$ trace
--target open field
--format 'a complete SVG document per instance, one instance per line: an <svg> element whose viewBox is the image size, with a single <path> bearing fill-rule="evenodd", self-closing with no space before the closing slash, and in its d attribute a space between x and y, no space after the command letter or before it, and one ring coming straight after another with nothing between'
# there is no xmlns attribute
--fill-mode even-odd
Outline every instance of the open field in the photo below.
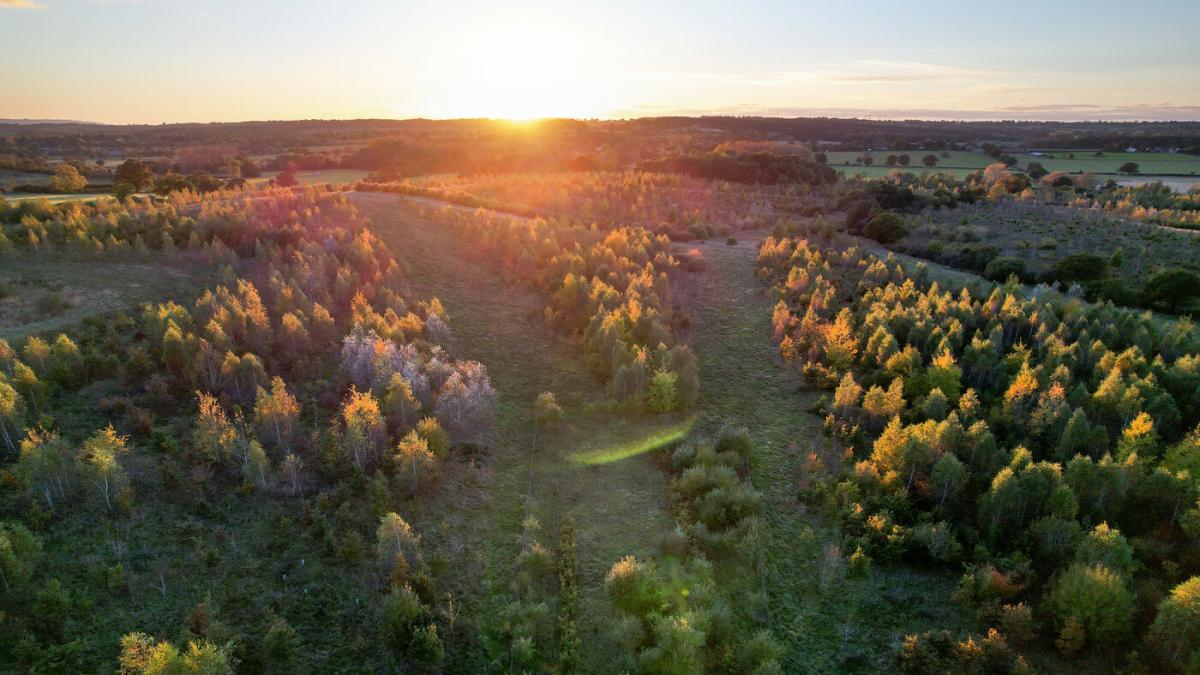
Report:
<svg viewBox="0 0 1200 675"><path fill-rule="evenodd" d="M678 440L678 430L688 428L690 421L609 410L604 390L582 366L576 345L554 334L542 321L536 300L528 293L503 282L485 265L463 258L451 234L420 217L404 197L355 193L353 198L408 269L420 295L438 297L448 309L455 351L486 365L500 395L497 437L486 461L482 504L464 511L456 494L427 506L419 530L452 532L462 551L481 556L476 562L461 561L479 567L480 575L464 575L464 598L481 598L480 603L467 608L485 627L501 611L527 508L538 517L546 533L557 533L560 518L571 513L579 533L582 632L588 672L611 672L606 652L614 648L602 626L607 613L603 579L610 566L624 555L650 556L674 528L668 513L664 475L655 464L655 451ZM531 455L533 400L541 391L554 391L567 416L562 428L544 435Z"/></svg>
<svg viewBox="0 0 1200 675"><path fill-rule="evenodd" d="M1157 153L1106 153L1101 157L1095 157L1095 151L1046 151L1042 156L1019 153L1012 155L1018 160L1017 169L1023 169L1031 162L1038 162L1049 171L1065 171L1069 173L1093 173L1116 178L1120 184L1139 184L1161 179L1176 191L1185 192L1197 181L1190 176L1200 176L1200 156L1181 154ZM886 176L894 170L908 171L916 174L941 172L961 177L995 162L993 158L981 152L949 151L950 158L943 158L941 151L876 151L869 153L874 159L874 165L867 167L855 163L867 152L827 152L829 165L847 176L859 175L870 178ZM912 158L909 167L888 167L885 163L887 155L907 154ZM1118 173L1118 167L1129 161L1137 163L1141 177L1129 177ZM923 166L920 161L927 153L939 157L937 166L930 168Z"/></svg>
<svg viewBox="0 0 1200 675"><path fill-rule="evenodd" d="M100 315L131 308L138 303L171 298L182 301L196 294L203 285L207 276L198 260L179 257L172 259L148 259L144 261L101 261L41 260L31 257L23 259L6 259L0 268L0 337L11 340L27 335L60 330L89 316Z"/></svg>
<svg viewBox="0 0 1200 675"><path fill-rule="evenodd" d="M328 169L324 170L316 170L296 171L295 174L298 181L301 185L314 185L327 183L337 185L352 183L365 177L368 172L364 170L352 169ZM280 171L264 171L260 177L247 180L251 185L265 183L277 175Z"/></svg>

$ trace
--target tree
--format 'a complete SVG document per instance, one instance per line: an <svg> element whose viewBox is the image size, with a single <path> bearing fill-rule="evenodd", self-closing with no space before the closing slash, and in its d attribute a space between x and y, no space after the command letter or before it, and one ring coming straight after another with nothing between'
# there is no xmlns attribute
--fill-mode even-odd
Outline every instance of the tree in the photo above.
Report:
<svg viewBox="0 0 1200 675"><path fill-rule="evenodd" d="M193 449L202 460L212 463L218 463L231 457L239 436L220 403L214 396L197 390L198 406L199 410L192 435Z"/></svg>
<svg viewBox="0 0 1200 675"><path fill-rule="evenodd" d="M7 381L0 377L0 432L9 451L17 454L17 447L16 443L19 439L24 417L23 401L20 395Z"/></svg>
<svg viewBox="0 0 1200 675"><path fill-rule="evenodd" d="M281 464L281 470L291 485L293 495L298 492L300 473L303 464L299 457L292 453L288 453Z"/></svg>
<svg viewBox="0 0 1200 675"><path fill-rule="evenodd" d="M1157 615L1149 630L1146 642L1164 665L1174 672L1197 672L1200 667L1200 576L1194 576L1172 589L1169 596L1159 603Z"/></svg>
<svg viewBox="0 0 1200 675"><path fill-rule="evenodd" d="M932 168L936 166L938 162L938 158L932 154L927 154L922 159L922 164L927 167Z"/></svg>
<svg viewBox="0 0 1200 675"><path fill-rule="evenodd" d="M448 453L451 447L450 438L436 418L426 417L419 421L416 427L417 433L428 442L430 452L437 458L444 458Z"/></svg>
<svg viewBox="0 0 1200 675"><path fill-rule="evenodd" d="M71 488L75 474L75 467L70 446L54 432L36 429L29 431L25 439L20 442L20 457L12 469L26 487L43 499L52 513L56 511L56 500L64 499Z"/></svg>
<svg viewBox="0 0 1200 675"><path fill-rule="evenodd" d="M443 658L443 651L432 612L407 584L392 590L383 602L380 611L380 626L382 642L397 659L408 661L419 667L436 668Z"/></svg>
<svg viewBox="0 0 1200 675"><path fill-rule="evenodd" d="M268 485L271 468L271 463L262 445L256 440L249 440L248 448L243 466L243 475L247 483L258 486L265 490Z"/></svg>
<svg viewBox="0 0 1200 675"><path fill-rule="evenodd" d="M274 178L270 180L275 186L284 188L293 187L299 184L294 172L290 170L283 170Z"/></svg>
<svg viewBox="0 0 1200 675"><path fill-rule="evenodd" d="M404 436L397 445L395 459L400 468L410 473L412 482L411 491L415 494L419 489L419 477L420 473L435 465L434 454L430 451L428 442L414 430Z"/></svg>
<svg viewBox="0 0 1200 675"><path fill-rule="evenodd" d="M898 158L899 165L907 167L911 164L911 156L907 154L901 154Z"/></svg>
<svg viewBox="0 0 1200 675"><path fill-rule="evenodd" d="M1026 168L1026 172L1032 179L1037 180L1045 176L1049 173L1039 162L1029 162Z"/></svg>
<svg viewBox="0 0 1200 675"><path fill-rule="evenodd" d="M94 433L84 444L81 450L80 457L84 472L91 480L103 497L106 507L110 512L113 508L113 497L128 487L128 478L118 458L126 452L126 438L117 435L111 425Z"/></svg>
<svg viewBox="0 0 1200 675"><path fill-rule="evenodd" d="M671 411L678 408L677 383L677 376L673 371L665 370L659 370L652 377L647 391L646 406L649 411L659 413Z"/></svg>
<svg viewBox="0 0 1200 675"><path fill-rule="evenodd" d="M194 187L186 178L178 173L170 172L155 181L152 188L152 192L159 195L165 196L171 193L193 189Z"/></svg>
<svg viewBox="0 0 1200 675"><path fill-rule="evenodd" d="M21 523L0 522L0 581L6 594L21 590L32 578L42 554L42 546L40 540Z"/></svg>
<svg viewBox="0 0 1200 675"><path fill-rule="evenodd" d="M1075 563L1062 574L1047 598L1047 608L1061 630L1067 629L1072 620L1085 629L1085 640L1097 645L1108 645L1119 644L1128 634L1132 626L1133 612L1133 598L1120 574L1102 565Z"/></svg>
<svg viewBox="0 0 1200 675"><path fill-rule="evenodd" d="M411 385L400 373L393 373L384 393L383 404L385 413L394 427L401 429L408 428L416 416L420 412L421 404L414 394Z"/></svg>
<svg viewBox="0 0 1200 675"><path fill-rule="evenodd" d="M376 400L370 391L359 392L353 385L342 407L342 416L344 424L344 447L352 455L356 467L361 470L376 458L386 435L386 429Z"/></svg>
<svg viewBox="0 0 1200 675"><path fill-rule="evenodd" d="M1137 163L1131 161L1122 164L1118 169L1118 172L1124 174L1135 174L1139 173L1139 167Z"/></svg>
<svg viewBox="0 0 1200 675"><path fill-rule="evenodd" d="M905 220L899 215L885 211L875 216L867 223L864 234L868 237L882 244L891 244L908 235L909 231L905 224Z"/></svg>
<svg viewBox="0 0 1200 675"><path fill-rule="evenodd" d="M1148 302L1155 305L1166 305L1170 313L1176 313L1180 307L1200 296L1200 276L1190 271L1181 269L1168 269L1156 273L1149 278L1145 284L1144 293Z"/></svg>
<svg viewBox="0 0 1200 675"><path fill-rule="evenodd" d="M496 396L485 367L477 362L469 361L456 364L454 372L449 376L438 395L434 414L455 443L481 443L490 431L495 420Z"/></svg>
<svg viewBox="0 0 1200 675"><path fill-rule="evenodd" d="M538 395L533 406L534 419L533 440L531 444L532 452L536 452L536 446L539 428L550 425L562 419L563 411L557 402L554 393L547 391Z"/></svg>
<svg viewBox="0 0 1200 675"><path fill-rule="evenodd" d="M232 675L236 661L231 654L231 645L216 646L206 641L189 641L186 650L182 652L169 642L157 642L150 636L143 633L129 633L122 638L118 672L123 675Z"/></svg>
<svg viewBox="0 0 1200 675"><path fill-rule="evenodd" d="M1080 541L1075 556L1076 562L1089 565L1098 564L1128 577L1134 572L1133 548L1119 530L1110 527L1106 521L1098 525Z"/></svg>
<svg viewBox="0 0 1200 675"><path fill-rule="evenodd" d="M152 185L155 177L152 168L147 164L137 159L127 159L114 171L114 183L118 185L127 186L134 192L142 190Z"/></svg>
<svg viewBox="0 0 1200 675"><path fill-rule="evenodd" d="M382 515L376 534L376 550L378 559L389 574L394 574L398 567L408 570L420 561L420 538L406 521L396 513L390 512Z"/></svg>
<svg viewBox="0 0 1200 675"><path fill-rule="evenodd" d="M254 412L255 418L259 425L270 430L279 447L289 452L293 425L300 411L297 401L287 390L283 379L277 376L272 379L270 393L262 387L258 387Z"/></svg>
<svg viewBox="0 0 1200 675"><path fill-rule="evenodd" d="M86 179L81 175L76 167L70 164L64 163L59 165L54 176L51 179L51 187L57 192L66 194L79 192L85 188L87 184Z"/></svg>

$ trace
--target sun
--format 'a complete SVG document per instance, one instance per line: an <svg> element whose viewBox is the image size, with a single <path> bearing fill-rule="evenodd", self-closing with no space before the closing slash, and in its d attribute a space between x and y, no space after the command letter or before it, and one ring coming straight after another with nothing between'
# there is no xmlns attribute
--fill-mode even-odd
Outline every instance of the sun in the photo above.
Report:
<svg viewBox="0 0 1200 675"><path fill-rule="evenodd" d="M549 117L596 117L603 108L604 89L596 85L596 65L586 51L571 43L569 33L563 26L551 22L510 17L501 25L483 26L467 31L459 39L447 70L449 89L442 105L446 117L484 117L515 120L530 120Z"/></svg>

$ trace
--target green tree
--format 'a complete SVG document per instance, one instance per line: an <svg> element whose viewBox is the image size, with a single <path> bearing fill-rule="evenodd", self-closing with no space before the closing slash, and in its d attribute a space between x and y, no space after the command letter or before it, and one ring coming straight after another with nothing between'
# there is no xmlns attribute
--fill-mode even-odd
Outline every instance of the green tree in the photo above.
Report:
<svg viewBox="0 0 1200 675"><path fill-rule="evenodd" d="M677 383L677 376L673 371L661 370L652 376L647 393L646 404L648 410L657 413L669 412L678 408Z"/></svg>
<svg viewBox="0 0 1200 675"><path fill-rule="evenodd" d="M922 164L926 167L932 168L936 166L938 162L938 158L932 154L926 154L922 159Z"/></svg>
<svg viewBox="0 0 1200 675"><path fill-rule="evenodd" d="M1132 626L1133 612L1133 597L1120 574L1102 565L1076 563L1063 572L1046 599L1047 609L1054 618L1060 630L1066 629L1072 620L1086 630L1086 641L1099 646L1120 644L1127 636Z"/></svg>
<svg viewBox="0 0 1200 675"><path fill-rule="evenodd" d="M141 191L152 185L155 177L152 168L147 164L137 159L127 159L114 171L114 183L118 185L127 186L134 192Z"/></svg>
<svg viewBox="0 0 1200 675"><path fill-rule="evenodd" d="M882 244L891 244L907 236L909 231L902 217L894 213L884 212L875 216L867 223L864 234L868 237Z"/></svg>
<svg viewBox="0 0 1200 675"><path fill-rule="evenodd" d="M113 508L114 497L128 487L128 477L118 458L126 452L126 438L116 434L115 430L111 425L94 433L84 444L80 453L80 460L84 473L91 481L103 497L106 507L110 512Z"/></svg>
<svg viewBox="0 0 1200 675"><path fill-rule="evenodd" d="M13 522L0 522L0 581L6 594L19 591L31 580L41 558L42 548L40 540L22 524Z"/></svg>
<svg viewBox="0 0 1200 675"><path fill-rule="evenodd" d="M1027 163L1026 172L1033 180L1038 180L1050 173L1038 162L1031 162Z"/></svg>
<svg viewBox="0 0 1200 675"><path fill-rule="evenodd" d="M1165 306L1172 313L1176 313L1183 306L1200 296L1200 276L1190 271L1179 269L1168 269L1156 273L1149 278L1145 284L1144 291L1147 301L1154 305Z"/></svg>
<svg viewBox="0 0 1200 675"><path fill-rule="evenodd" d="M1131 161L1124 163L1118 168L1118 172L1124 174L1135 174L1139 173L1139 167L1137 163Z"/></svg>
<svg viewBox="0 0 1200 675"><path fill-rule="evenodd" d="M1161 659L1161 663L1174 672L1200 672L1200 576L1194 576L1175 587L1159 605L1157 615L1147 634L1147 645Z"/></svg>

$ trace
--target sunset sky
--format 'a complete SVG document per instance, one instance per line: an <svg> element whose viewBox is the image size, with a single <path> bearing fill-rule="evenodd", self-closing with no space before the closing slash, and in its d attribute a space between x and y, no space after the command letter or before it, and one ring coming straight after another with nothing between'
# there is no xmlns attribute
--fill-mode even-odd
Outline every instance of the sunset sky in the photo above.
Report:
<svg viewBox="0 0 1200 675"><path fill-rule="evenodd" d="M6 52L0 75L0 118L58 118L120 123L265 119L388 117L624 117L673 114L819 115L973 119L1200 119L1200 3L1195 0L1144 0L1140 2L891 2L864 0L856 2L603 2L504 3L443 0L434 2L162 0L0 0L0 35Z"/></svg>

